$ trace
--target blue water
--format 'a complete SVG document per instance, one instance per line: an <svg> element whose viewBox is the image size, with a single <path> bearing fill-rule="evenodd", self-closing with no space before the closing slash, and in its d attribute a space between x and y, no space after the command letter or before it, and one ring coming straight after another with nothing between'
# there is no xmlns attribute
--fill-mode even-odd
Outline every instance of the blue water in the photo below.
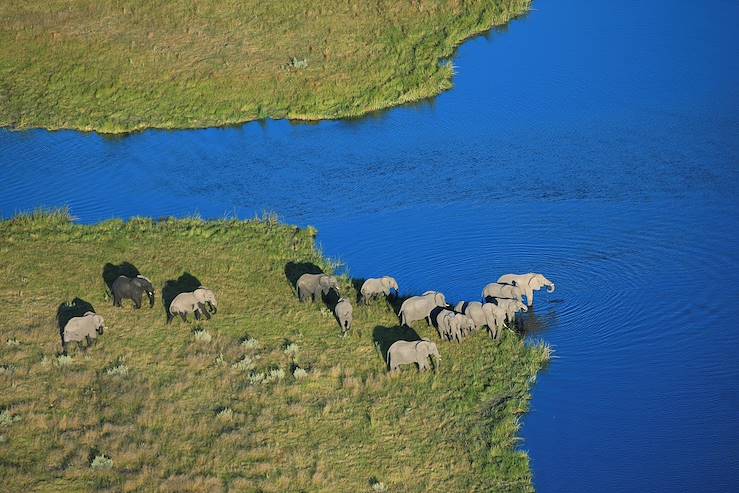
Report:
<svg viewBox="0 0 739 493"><path fill-rule="evenodd" d="M82 223L115 217L199 214L207 218L235 214L245 217L270 209L291 223L316 225L324 252L345 262L356 277L392 273L406 292L439 288L451 299L476 299L483 285L505 272L543 272L558 285L556 293L537 295L536 310L525 319L531 338L550 342L557 356L535 385L531 412L523 419L523 449L529 450L538 491L739 491L739 133L739 2L714 0L700 2L540 0L532 13L501 31L466 42L455 57L455 88L430 102L379 113L363 119L310 125L268 121L234 128L175 132L149 131L117 139L75 132L0 132L0 214L7 216L39 206L69 206Z"/></svg>

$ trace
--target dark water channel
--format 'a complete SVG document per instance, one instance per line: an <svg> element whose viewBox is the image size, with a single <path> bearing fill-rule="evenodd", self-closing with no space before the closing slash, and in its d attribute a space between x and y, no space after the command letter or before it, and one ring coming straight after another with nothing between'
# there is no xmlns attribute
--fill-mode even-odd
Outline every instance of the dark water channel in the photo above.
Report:
<svg viewBox="0 0 739 493"><path fill-rule="evenodd" d="M148 131L117 139L75 132L0 132L0 214L7 216L39 206L67 206L85 224L113 217L201 214L207 218L274 210L287 222L316 225L325 253L345 261L357 278L393 272L404 291L443 290L450 299L476 299L483 285L506 272L541 271L558 284L556 294L542 294L527 321L531 336L551 343L557 356L535 386L532 410L523 420L523 449L529 450L539 491L739 491L739 34L739 2L714 0L701 2L541 0L532 13L506 29L465 43L454 60L458 72L453 90L428 103L391 110L359 120L296 125L285 122L252 123L236 128L170 132Z"/></svg>

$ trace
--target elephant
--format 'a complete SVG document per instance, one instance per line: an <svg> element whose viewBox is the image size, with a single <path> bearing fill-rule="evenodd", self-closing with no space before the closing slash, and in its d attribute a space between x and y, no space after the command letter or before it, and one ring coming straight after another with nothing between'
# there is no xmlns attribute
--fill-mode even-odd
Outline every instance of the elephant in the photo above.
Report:
<svg viewBox="0 0 739 493"><path fill-rule="evenodd" d="M459 320L455 320L455 312L446 309L442 309L436 315L435 320L438 334L440 338L450 341L455 339L459 342L461 339L461 330L459 326Z"/></svg>
<svg viewBox="0 0 739 493"><path fill-rule="evenodd" d="M334 308L334 313L341 328L342 332L342 337L345 337L352 327L353 317L353 308L350 302L344 298L340 298Z"/></svg>
<svg viewBox="0 0 739 493"><path fill-rule="evenodd" d="M169 324L175 316L179 315L183 321L187 321L187 314L192 313L198 321L204 315L206 319L212 318L206 305L215 301L215 298L209 299L208 292L212 297L212 292L206 288L200 287L193 292L179 293L170 304L167 320ZM213 309L217 308L213 304Z"/></svg>
<svg viewBox="0 0 739 493"><path fill-rule="evenodd" d="M67 347L70 342L77 342L78 347L81 347L82 342L86 341L88 348L95 344L97 337L103 334L105 327L103 318L93 312L89 311L80 317L74 317L69 320L62 331L62 346L63 354L67 356Z"/></svg>
<svg viewBox="0 0 739 493"><path fill-rule="evenodd" d="M193 292L207 307L212 314L217 314L217 303L213 291L203 286L200 286Z"/></svg>
<svg viewBox="0 0 739 493"><path fill-rule="evenodd" d="M539 290L543 287L547 287L547 291L552 294L555 290L555 284L546 278L543 274L537 273L529 273L525 274L506 274L500 277L497 282L511 285L519 287L527 297L527 304L529 307L533 306L534 298L533 292Z"/></svg>
<svg viewBox="0 0 739 493"><path fill-rule="evenodd" d="M410 323L417 320L427 319L430 326L431 322L429 318L432 310L436 307L444 307L448 306L445 297L442 293L432 291L424 293L422 296L414 296L407 299L402 303L398 314L401 320L402 325L410 327Z"/></svg>
<svg viewBox="0 0 739 493"><path fill-rule="evenodd" d="M308 300L314 301L322 295L327 295L332 288L338 293L339 292L337 279L333 276L329 276L325 274L304 274L297 280L296 287L300 302L304 302Z"/></svg>
<svg viewBox="0 0 739 493"><path fill-rule="evenodd" d="M461 337L459 339L466 337L472 333L475 329L475 324L473 320L465 314L459 313L455 313L454 317L456 320L459 327Z"/></svg>
<svg viewBox="0 0 739 493"><path fill-rule="evenodd" d="M393 289L397 295L399 288L395 278L388 276L384 276L381 278L370 278L366 280L361 287L360 291L361 295L361 303L366 304L374 299L384 295L386 297L390 296Z"/></svg>
<svg viewBox="0 0 739 493"><path fill-rule="evenodd" d="M471 318L476 328L487 326L490 336L497 339L500 332L504 325L506 313L504 309L493 303L467 302L459 302L455 308L458 311L462 312L466 315Z"/></svg>
<svg viewBox="0 0 739 493"><path fill-rule="evenodd" d="M412 364L417 364L419 371L424 371L430 368L429 362L431 356L437 357L437 361L442 360L436 344L428 340L412 341L399 340L395 342L388 348L387 357L387 364L391 373L398 371L401 365Z"/></svg>
<svg viewBox="0 0 739 493"><path fill-rule="evenodd" d="M516 319L515 314L520 311L527 312L528 308L523 302L511 299L496 299L497 304L498 308L505 312L506 318L509 323L514 323Z"/></svg>
<svg viewBox="0 0 739 493"><path fill-rule="evenodd" d="M483 301L489 301L490 298L503 299L514 299L518 301L522 301L523 289L513 285L497 283L490 283L484 287L482 294Z"/></svg>
<svg viewBox="0 0 739 493"><path fill-rule="evenodd" d="M141 275L131 278L121 275L111 284L111 290L113 297L113 306L122 307L121 303L123 299L132 299L135 309L141 308L143 294L148 296L150 308L154 305L154 287L149 279Z"/></svg>

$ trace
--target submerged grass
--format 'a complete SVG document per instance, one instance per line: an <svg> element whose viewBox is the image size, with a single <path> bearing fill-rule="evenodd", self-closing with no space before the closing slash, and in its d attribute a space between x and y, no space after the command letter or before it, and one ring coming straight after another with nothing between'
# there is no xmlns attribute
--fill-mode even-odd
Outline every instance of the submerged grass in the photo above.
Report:
<svg viewBox="0 0 739 493"><path fill-rule="evenodd" d="M376 346L401 331L389 305L355 306L353 334L343 339L334 318L322 316L318 305L299 304L285 273L288 263L330 268L314 247L315 232L284 226L274 221L131 220L106 222L95 226L75 225L64 212L23 217L0 223L0 277L0 302L4 307L0 337L19 344L0 344L0 366L13 370L0 373L0 476L7 491L43 490L48 491L290 491L532 491L531 474L526 454L516 449L520 415L528 409L530 387L549 354L545 345L529 347L509 331L498 346L480 332L458 345L438 341L435 332L420 322L417 334L437 341L444 360L436 372L419 373L410 369L390 377ZM165 325L161 286L187 272L214 290L220 305L212 320ZM61 357L55 314L61 302L74 300L90 303L106 320L107 329L92 349ZM129 300L114 310L102 278L104 264L130 262L157 285L156 306L134 311ZM342 295L356 296L349 279L342 279Z"/></svg>
<svg viewBox="0 0 739 493"><path fill-rule="evenodd" d="M43 2L0 1L0 126L62 128L118 133L147 128L194 128L225 125L266 118L310 120L357 116L373 111L434 96L452 85L453 66L446 61L464 39L506 22L528 10L531 0L483 0L438 2L434 0L393 1L325 0L320 2L235 0L189 2L185 0L51 0Z"/></svg>

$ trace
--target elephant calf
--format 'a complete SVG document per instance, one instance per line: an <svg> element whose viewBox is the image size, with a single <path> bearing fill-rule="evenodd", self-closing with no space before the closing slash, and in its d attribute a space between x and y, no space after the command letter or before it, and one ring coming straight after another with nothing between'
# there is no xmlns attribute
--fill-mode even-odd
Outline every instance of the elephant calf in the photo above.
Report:
<svg viewBox="0 0 739 493"><path fill-rule="evenodd" d="M197 320L204 316L207 320L211 318L210 310L215 314L217 310L217 304L213 292L210 290L201 286L192 292L181 293L174 298L170 305L167 320L169 324L175 316L179 315L183 321L187 321L187 315L193 313Z"/></svg>
<svg viewBox="0 0 739 493"><path fill-rule="evenodd" d="M144 293L148 296L150 308L154 305L154 288L149 279L141 275L131 278L121 275L113 283L111 287L113 298L113 305L121 308L121 303L123 299L131 299L134 303L134 308L137 309L141 308L142 300Z"/></svg>
<svg viewBox="0 0 739 493"><path fill-rule="evenodd" d="M321 295L327 295L332 288L338 293L339 292L337 278L324 274L303 274L298 280L296 284L297 293L300 301L304 302L309 300L314 301L320 299Z"/></svg>
<svg viewBox="0 0 739 493"><path fill-rule="evenodd" d="M98 335L102 335L105 328L103 318L93 312L87 312L81 317L74 317L69 320L62 331L62 346L63 354L67 356L67 347L70 342L76 342L80 348L84 340L88 348L95 344Z"/></svg>
<svg viewBox="0 0 739 493"><path fill-rule="evenodd" d="M393 277L387 276L380 278L368 278L363 284L360 290L361 295L360 299L361 303L366 304L381 296L387 297L391 294L391 290L395 290L396 295L399 289L396 281Z"/></svg>
<svg viewBox="0 0 739 493"><path fill-rule="evenodd" d="M389 347L387 355L387 364L391 373L398 371L401 365L413 364L417 364L420 372L430 368L430 357L435 356L439 362L441 358L435 343L426 340L414 341L406 341L400 340L395 342Z"/></svg>
<svg viewBox="0 0 739 493"><path fill-rule="evenodd" d="M457 318L455 312L446 309L440 311L436 316L436 324L439 337L448 341L452 341L461 342L463 336L459 318Z"/></svg>
<svg viewBox="0 0 739 493"><path fill-rule="evenodd" d="M350 302L344 298L340 298L334 309L334 312L342 331L342 337L345 337L351 329L353 320L353 308Z"/></svg>

